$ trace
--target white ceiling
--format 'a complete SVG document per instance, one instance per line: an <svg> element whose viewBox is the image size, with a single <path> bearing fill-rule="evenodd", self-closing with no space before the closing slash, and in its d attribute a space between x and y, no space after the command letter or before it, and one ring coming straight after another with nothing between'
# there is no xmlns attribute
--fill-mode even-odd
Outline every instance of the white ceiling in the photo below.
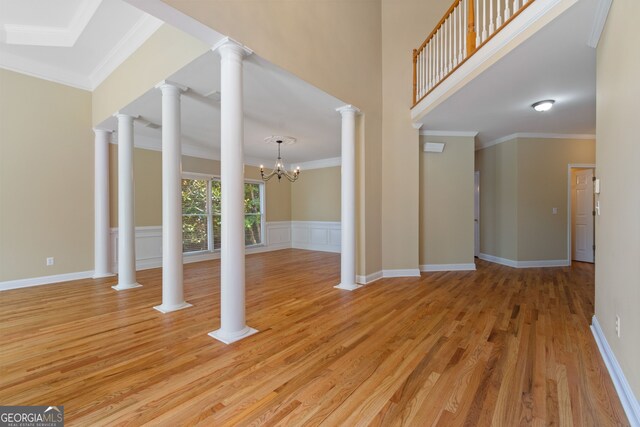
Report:
<svg viewBox="0 0 640 427"><path fill-rule="evenodd" d="M295 164L326 159L332 159L340 156L340 135L341 117L335 110L344 103L287 72L282 70L256 55L252 54L244 60L243 70L244 92L244 146L247 164L263 164L270 167L276 156L276 146L265 143L264 139L272 135L287 135L297 138L296 144L281 147L285 162ZM190 89L181 97L181 118L183 154L219 159L220 151L220 86L220 59L216 52L207 52L167 79ZM161 148L161 129L147 123L161 125L161 92L157 89L152 89L120 111L142 118L135 125L136 146L155 149ZM118 127L116 119L112 117L101 123L99 127L114 130Z"/></svg>
<svg viewBox="0 0 640 427"><path fill-rule="evenodd" d="M120 0L0 0L0 67L92 91L152 34L160 27L161 21Z"/></svg>
<svg viewBox="0 0 640 427"><path fill-rule="evenodd" d="M478 131L477 144L482 145L514 133L587 134L594 134L596 121L596 75L595 49L587 46L596 12L596 0L579 0L576 4L450 97L421 119L423 130L436 131ZM543 113L536 112L530 107L535 101L553 99L557 101L551 111Z"/></svg>

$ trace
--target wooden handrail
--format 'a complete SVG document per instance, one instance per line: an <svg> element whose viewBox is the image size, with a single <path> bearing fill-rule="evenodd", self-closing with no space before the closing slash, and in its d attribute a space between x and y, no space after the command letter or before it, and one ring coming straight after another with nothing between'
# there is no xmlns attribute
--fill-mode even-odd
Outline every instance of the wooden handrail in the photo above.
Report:
<svg viewBox="0 0 640 427"><path fill-rule="evenodd" d="M530 5L536 0L522 0L522 5L511 13L508 6L512 1L506 0L504 11L496 7L497 17L503 19L501 24L492 33L494 13L490 12L491 16L487 20L486 11L486 4L490 1L490 11L494 11L492 5L496 2L500 5L500 0L455 0L425 40L418 48L413 50L413 75L412 106L416 105L430 93L477 51L488 42L500 31ZM476 10L475 3L477 1L483 6L483 12ZM424 51L432 40L433 46ZM441 29L444 33L435 38ZM487 21L491 22L487 32ZM448 18L453 19L447 23ZM465 20L467 25L462 25ZM479 37L482 32L482 38Z"/></svg>
<svg viewBox="0 0 640 427"><path fill-rule="evenodd" d="M427 44L434 36L444 23L449 16L462 0L455 0L454 2L447 11L441 19L433 30L425 40L416 51L419 52L424 49ZM472 2L474 0L468 0Z"/></svg>

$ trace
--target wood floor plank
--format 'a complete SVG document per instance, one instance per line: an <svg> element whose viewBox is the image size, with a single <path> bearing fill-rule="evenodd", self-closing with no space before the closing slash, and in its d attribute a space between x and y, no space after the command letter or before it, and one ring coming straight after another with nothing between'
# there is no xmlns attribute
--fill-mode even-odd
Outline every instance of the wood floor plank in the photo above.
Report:
<svg viewBox="0 0 640 427"><path fill-rule="evenodd" d="M523 425L624 426L629 425L589 329L594 307L594 270L591 264L575 263L572 267L517 270L478 260L475 272L434 272L415 278L382 279L350 293L332 288L339 282L339 255L292 249L246 256L247 323L261 332L228 347L206 335L219 327L219 260L188 264L184 268L186 298L194 307L165 315L151 308L161 302L161 269L137 272L142 287L118 293L110 288L117 279L85 280L0 292L0 403L6 405L64 405L67 425L236 426L362 425L399 426L508 426Z"/></svg>

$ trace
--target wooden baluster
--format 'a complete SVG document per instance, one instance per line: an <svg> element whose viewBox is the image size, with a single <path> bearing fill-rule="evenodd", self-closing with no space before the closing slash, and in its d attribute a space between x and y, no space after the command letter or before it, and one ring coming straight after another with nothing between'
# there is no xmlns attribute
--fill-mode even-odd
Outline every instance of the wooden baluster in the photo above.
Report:
<svg viewBox="0 0 640 427"><path fill-rule="evenodd" d="M509 5L509 0L505 0L504 20L505 22L510 18L511 14L510 8Z"/></svg>
<svg viewBox="0 0 640 427"><path fill-rule="evenodd" d="M462 58L467 58L467 36L468 26L467 22L468 12L467 13L468 5L468 0L462 0L461 5L462 3L462 10L463 24L461 30L461 38L463 41Z"/></svg>
<svg viewBox="0 0 640 427"><path fill-rule="evenodd" d="M455 44L455 36L454 25L453 27L454 22L453 13L449 16L449 31L450 35L449 54L449 71L453 70L455 58L455 52L454 48Z"/></svg>
<svg viewBox="0 0 640 427"><path fill-rule="evenodd" d="M487 0L482 0L483 7L482 18L482 36L481 38L483 44L487 37L487 10L486 6Z"/></svg>
<svg viewBox="0 0 640 427"><path fill-rule="evenodd" d="M458 55L457 51L458 45L457 34L458 36L457 25L457 9L454 9L451 16L452 21L452 25L453 47L453 54L452 63L454 67L457 65L457 61Z"/></svg>
<svg viewBox="0 0 640 427"><path fill-rule="evenodd" d="M495 0L489 0L489 35L493 34L495 30L493 12L493 1Z"/></svg>
<svg viewBox="0 0 640 427"><path fill-rule="evenodd" d="M514 0L513 3L513 11L514 15L518 11L520 7L519 4L519 0Z"/></svg>
<svg viewBox="0 0 640 427"><path fill-rule="evenodd" d="M502 15L501 4L501 0L497 0L497 13L496 24L496 28L500 28L502 25Z"/></svg>
<svg viewBox="0 0 640 427"><path fill-rule="evenodd" d="M417 49L414 49L413 52L413 99L412 104L415 105L417 100L417 81L416 77L417 69L416 71L417 61Z"/></svg>
<svg viewBox="0 0 640 427"><path fill-rule="evenodd" d="M468 24L467 29L466 57L472 56L476 49L477 37L475 20L474 1L476 2L479 0L463 0L468 1L467 8L467 20Z"/></svg>

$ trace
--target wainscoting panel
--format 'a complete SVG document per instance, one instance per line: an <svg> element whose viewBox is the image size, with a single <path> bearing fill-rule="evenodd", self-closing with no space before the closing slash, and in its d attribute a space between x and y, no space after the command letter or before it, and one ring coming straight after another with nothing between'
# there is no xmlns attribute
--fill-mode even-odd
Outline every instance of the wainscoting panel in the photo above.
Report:
<svg viewBox="0 0 640 427"><path fill-rule="evenodd" d="M162 226L149 226L147 227L136 227L135 235L136 259L136 269L141 270L160 267L162 266ZM266 240L265 244L246 249L247 254L277 250L291 247L291 224L288 220L281 222L266 222L265 233ZM118 229L113 227L110 231L111 252L111 271L117 274L118 266ZM219 259L220 255L218 251L213 252L201 252L183 255L184 263L198 262L213 259Z"/></svg>
<svg viewBox="0 0 640 427"><path fill-rule="evenodd" d="M312 221L291 221L292 248L322 251L339 253L341 250L341 222Z"/></svg>

